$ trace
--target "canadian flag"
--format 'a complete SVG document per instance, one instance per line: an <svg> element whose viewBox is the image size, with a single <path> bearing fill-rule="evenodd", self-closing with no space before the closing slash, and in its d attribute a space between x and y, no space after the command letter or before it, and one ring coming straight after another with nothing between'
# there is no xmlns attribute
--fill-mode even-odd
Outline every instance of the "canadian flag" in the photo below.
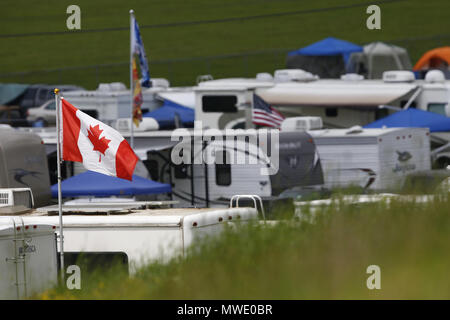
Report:
<svg viewBox="0 0 450 320"><path fill-rule="evenodd" d="M61 97L62 133L62 160L79 162L83 163L84 167L89 170L124 179L131 180L138 158L128 143L119 132L77 109L66 100Z"/></svg>

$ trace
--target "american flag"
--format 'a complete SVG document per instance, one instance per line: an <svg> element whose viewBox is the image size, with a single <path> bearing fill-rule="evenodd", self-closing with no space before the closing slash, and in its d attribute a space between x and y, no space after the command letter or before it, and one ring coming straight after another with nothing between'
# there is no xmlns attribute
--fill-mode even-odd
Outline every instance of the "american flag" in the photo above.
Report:
<svg viewBox="0 0 450 320"><path fill-rule="evenodd" d="M272 127L279 128L284 118L281 114L264 101L262 98L255 94L253 96L252 121L254 124Z"/></svg>

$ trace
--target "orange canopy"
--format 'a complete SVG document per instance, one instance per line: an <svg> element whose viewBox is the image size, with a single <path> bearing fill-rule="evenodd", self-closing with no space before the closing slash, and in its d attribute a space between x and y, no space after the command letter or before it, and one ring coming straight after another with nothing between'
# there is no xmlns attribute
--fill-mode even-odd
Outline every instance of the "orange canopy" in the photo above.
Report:
<svg viewBox="0 0 450 320"><path fill-rule="evenodd" d="M442 47L433 49L425 53L419 60L416 64L413 69L415 71L425 68L426 69L434 68L438 68L443 62L447 63L447 66L450 65L450 46L445 46L447 47Z"/></svg>

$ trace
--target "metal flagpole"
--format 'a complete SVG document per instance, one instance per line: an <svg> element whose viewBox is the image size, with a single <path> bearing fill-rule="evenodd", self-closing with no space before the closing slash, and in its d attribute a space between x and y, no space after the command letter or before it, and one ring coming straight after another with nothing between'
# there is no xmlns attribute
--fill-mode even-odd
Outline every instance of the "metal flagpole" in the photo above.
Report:
<svg viewBox="0 0 450 320"><path fill-rule="evenodd" d="M134 132L133 111L133 93L134 89L133 82L133 45L134 23L134 12L131 8L130 13L130 91L131 111L130 135L131 134L130 140L130 144L131 148L134 148Z"/></svg>
<svg viewBox="0 0 450 320"><path fill-rule="evenodd" d="M63 231L62 208L61 180L61 118L61 99L59 89L55 88L54 92L55 94L56 111L57 139L57 169L58 191L58 202L59 224L59 230L60 236L59 234L60 250L60 264L61 280L64 281L64 244L63 246L64 240Z"/></svg>

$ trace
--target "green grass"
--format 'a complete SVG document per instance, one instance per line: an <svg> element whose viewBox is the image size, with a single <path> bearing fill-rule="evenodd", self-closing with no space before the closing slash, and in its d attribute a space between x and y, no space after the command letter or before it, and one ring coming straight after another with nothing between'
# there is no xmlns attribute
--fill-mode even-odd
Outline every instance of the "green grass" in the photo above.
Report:
<svg viewBox="0 0 450 320"><path fill-rule="evenodd" d="M102 271L102 275L93 277L87 286L78 291L55 288L35 297L47 299L358 299L450 299L450 281L448 275L450 268L450 197L446 195L426 204L394 200L389 206L385 203L359 206L342 205L325 208L317 215L313 224L286 219L275 225L250 224L227 230L219 237L200 242L183 258L174 259L167 263L155 262L139 270L135 276L127 277L123 273ZM381 269L381 290L370 290L365 286L369 275L365 272L369 265L378 265Z"/></svg>
<svg viewBox="0 0 450 320"><path fill-rule="evenodd" d="M271 49L286 49L299 48L328 36L334 36L361 44L377 40L397 43L409 49L413 63L426 51L437 46L448 45L450 22L447 17L450 4L447 0L407 0L381 4L382 30L368 30L365 25L368 14L364 13L367 5L346 9L218 23L141 29L153 77L166 77L175 85L192 85L197 75L211 72L215 77L253 75L257 72L271 71L284 66L285 51L222 59L208 59L204 57L239 53L245 53ZM61 0L44 1L22 0L3 0L0 5L0 34L13 34L55 31L68 31L63 35L0 38L0 74L114 63L126 63L129 58L129 30L95 33L78 33L66 30L66 8L73 1ZM189 21L207 20L326 8L367 2L362 0L324 0L315 2L287 0L257 0L135 1L78 0L77 4L81 7L81 30L122 27L129 26L129 9L134 8L139 25L150 25ZM94 88L99 81L120 81L128 83L128 66L84 69L72 71L41 73L0 78L3 82L56 82L73 83ZM198 60L168 63L166 59L177 59L196 56Z"/></svg>

